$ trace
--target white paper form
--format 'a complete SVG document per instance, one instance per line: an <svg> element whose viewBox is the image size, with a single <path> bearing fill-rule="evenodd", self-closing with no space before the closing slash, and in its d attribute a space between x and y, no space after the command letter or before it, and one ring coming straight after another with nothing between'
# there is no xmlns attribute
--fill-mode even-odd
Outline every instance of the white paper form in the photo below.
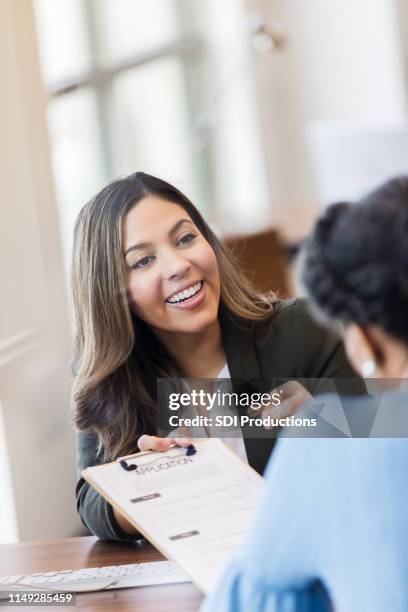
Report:
<svg viewBox="0 0 408 612"><path fill-rule="evenodd" d="M129 465L136 464L138 469L128 472L117 462L89 468L83 471L84 478L115 506L164 554L178 563L201 590L208 593L215 584L229 558L243 540L263 488L263 479L251 468L242 461L218 439L209 439L195 444L197 453L187 457L186 449L178 447L162 453L141 453L128 458Z"/></svg>

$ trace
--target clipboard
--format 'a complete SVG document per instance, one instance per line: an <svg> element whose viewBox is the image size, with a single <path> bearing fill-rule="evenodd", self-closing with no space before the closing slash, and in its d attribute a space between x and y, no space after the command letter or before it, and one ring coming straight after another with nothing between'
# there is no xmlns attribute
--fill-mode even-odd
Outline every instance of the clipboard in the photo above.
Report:
<svg viewBox="0 0 408 612"><path fill-rule="evenodd" d="M176 447L164 452L142 452L127 456L110 463L87 468L81 472L85 480L115 508L124 515L129 522L166 557L176 562L190 576L192 581L202 592L207 593L214 587L225 566L244 538L263 490L263 478L218 439L212 438L195 442L196 453L188 456L184 447Z"/></svg>

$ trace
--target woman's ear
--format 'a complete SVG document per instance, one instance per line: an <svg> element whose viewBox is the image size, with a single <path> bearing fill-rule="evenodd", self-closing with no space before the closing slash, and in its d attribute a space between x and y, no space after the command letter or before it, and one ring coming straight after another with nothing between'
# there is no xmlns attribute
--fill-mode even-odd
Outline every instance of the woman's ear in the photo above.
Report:
<svg viewBox="0 0 408 612"><path fill-rule="evenodd" d="M378 351L368 331L353 323L344 326L343 336L346 353L352 365L358 374L365 378L368 378L380 375L378 371Z"/></svg>

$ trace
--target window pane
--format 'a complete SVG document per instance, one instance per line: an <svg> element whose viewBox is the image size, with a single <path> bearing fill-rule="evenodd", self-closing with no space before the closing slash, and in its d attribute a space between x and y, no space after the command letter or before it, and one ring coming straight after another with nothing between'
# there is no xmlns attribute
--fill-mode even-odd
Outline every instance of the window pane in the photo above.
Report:
<svg viewBox="0 0 408 612"><path fill-rule="evenodd" d="M104 170L103 150L98 127L98 109L96 96L93 90L87 89L82 89L76 92L59 97L49 103L48 115L54 175L56 183L62 242L67 273L70 267L72 247L73 228L78 212L85 203L106 181Z"/></svg>
<svg viewBox="0 0 408 612"><path fill-rule="evenodd" d="M191 143L191 132L189 124L181 60L174 58L165 58L127 72L117 77L113 83L112 102L112 138L115 155L115 175L121 175L141 170L158 176L176 184L180 189L185 191L195 200L198 196L197 191L194 187L193 153Z"/></svg>
<svg viewBox="0 0 408 612"><path fill-rule="evenodd" d="M106 43L106 54L104 59L110 62L122 59L134 54L145 52L174 40L179 32L175 3L175 0L100 0L99 7L103 10L104 31L104 39Z"/></svg>
<svg viewBox="0 0 408 612"><path fill-rule="evenodd" d="M40 56L43 79L46 84L53 83L80 74L91 67L91 57L89 43L86 30L85 13L85 5L84 0L34 0Z"/></svg>

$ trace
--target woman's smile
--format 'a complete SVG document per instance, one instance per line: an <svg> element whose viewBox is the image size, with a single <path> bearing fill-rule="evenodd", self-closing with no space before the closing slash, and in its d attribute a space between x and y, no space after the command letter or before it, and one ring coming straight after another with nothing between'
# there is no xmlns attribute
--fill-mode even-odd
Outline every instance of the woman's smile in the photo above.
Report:
<svg viewBox="0 0 408 612"><path fill-rule="evenodd" d="M169 307L183 309L192 309L197 307L202 304L205 298L205 293L204 281L198 281L197 283L189 284L186 289L181 290L169 297L166 301Z"/></svg>

